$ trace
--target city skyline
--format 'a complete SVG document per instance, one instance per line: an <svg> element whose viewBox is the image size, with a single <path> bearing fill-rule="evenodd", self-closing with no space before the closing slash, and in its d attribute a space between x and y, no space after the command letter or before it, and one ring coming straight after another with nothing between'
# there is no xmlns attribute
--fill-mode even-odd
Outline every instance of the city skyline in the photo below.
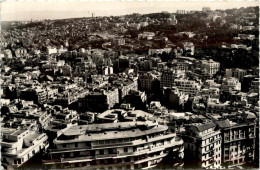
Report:
<svg viewBox="0 0 260 170"><path fill-rule="evenodd" d="M1 86L0 90L1 102L1 169L68 169L123 170L156 169L160 170L217 169L259 169L259 6L246 7L257 3L245 3L244 8L240 8L243 3L177 2L135 2L56 2L42 2L4 4L2 8L2 19L14 18L27 19L32 21L18 21L2 22L0 38L1 58ZM13 11L13 15L7 15Z"/></svg>
<svg viewBox="0 0 260 170"><path fill-rule="evenodd" d="M172 13L178 10L188 10L186 11L195 10L200 10L204 7L209 7L213 10L220 9L228 9L255 6L259 5L257 1L244 1L240 2L236 1L216 2L195 1L191 2L169 1L165 2L160 1L142 2L139 1L135 2L116 1L104 2L96 1L66 2L62 1L36 2L23 2L7 1L1 3L1 21L27 21L32 20L55 19L77 18L84 17L91 17L93 12L97 16L113 16L124 15L134 13L146 14L147 13L155 13L165 11Z"/></svg>

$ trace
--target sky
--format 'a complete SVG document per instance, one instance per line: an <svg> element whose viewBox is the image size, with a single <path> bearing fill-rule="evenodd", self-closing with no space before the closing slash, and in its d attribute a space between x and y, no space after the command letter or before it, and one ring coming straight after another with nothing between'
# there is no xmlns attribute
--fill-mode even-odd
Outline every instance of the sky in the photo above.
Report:
<svg viewBox="0 0 260 170"><path fill-rule="evenodd" d="M171 12L176 12L176 10L200 10L204 7L209 7L213 10L218 9L228 9L244 7L253 6L259 6L259 0L145 0L135 0L137 1L123 0L120 1L116 0L70 0L34 0L36 1L28 0L21 0L17 1L13 0L6 0L5 2L1 2L1 21L26 21L30 20L55 19L74 18L79 17L90 17L93 12L97 16L109 16L122 15L134 13L138 13L142 14L159 12L166 11Z"/></svg>

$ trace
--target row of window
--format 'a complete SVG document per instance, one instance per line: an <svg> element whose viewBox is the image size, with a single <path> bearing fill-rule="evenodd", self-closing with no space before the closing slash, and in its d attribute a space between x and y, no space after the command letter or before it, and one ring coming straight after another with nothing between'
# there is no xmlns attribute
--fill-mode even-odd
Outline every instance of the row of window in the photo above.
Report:
<svg viewBox="0 0 260 170"><path fill-rule="evenodd" d="M108 140L102 140L94 142L85 142L86 147L87 146L91 146L91 143L95 145L109 144L113 144L117 143L121 144L125 142L129 142L137 140L142 140L140 139L146 140L148 136L148 138L154 138L158 136L159 136L163 135L161 133L158 133L154 134L146 136L131 138L118 139ZM63 148L69 147L67 146L69 145L65 143L61 146L63 146ZM78 146L78 143L74 143L74 145L77 149ZM170 141L172 139L166 139ZM70 145L72 145L71 143Z"/></svg>

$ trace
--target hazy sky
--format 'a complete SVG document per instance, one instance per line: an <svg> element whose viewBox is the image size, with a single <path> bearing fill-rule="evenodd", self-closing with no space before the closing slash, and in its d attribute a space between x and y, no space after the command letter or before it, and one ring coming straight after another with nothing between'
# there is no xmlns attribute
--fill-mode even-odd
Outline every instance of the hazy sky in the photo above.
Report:
<svg viewBox="0 0 260 170"><path fill-rule="evenodd" d="M243 0L180 0L151 0L146 1L142 0L129 2L129 0L120 1L110 0L103 2L97 0L93 2L90 0L86 1L82 0L66 0L68 1L60 0L38 0L37 2L30 0L22 0L18 1L10 0L1 3L1 20L4 21L16 20L47 19L57 19L77 17L90 17L92 12L97 16L102 16L121 15L135 13L141 13L139 14L158 12L166 11L171 12L176 12L177 9L184 10L201 10L203 6L207 6L214 10L215 9L225 9L245 7L252 6L259 6L259 0L251 0L247 1Z"/></svg>

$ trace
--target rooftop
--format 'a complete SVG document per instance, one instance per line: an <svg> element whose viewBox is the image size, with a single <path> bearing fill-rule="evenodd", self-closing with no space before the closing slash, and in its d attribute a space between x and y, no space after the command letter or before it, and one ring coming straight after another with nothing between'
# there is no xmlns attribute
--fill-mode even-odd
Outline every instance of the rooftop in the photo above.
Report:
<svg viewBox="0 0 260 170"><path fill-rule="evenodd" d="M158 124L151 121L142 122L138 121L136 122L125 122L113 123L97 124L85 125L77 126L73 126L66 130L65 130L61 136L54 140L54 143L68 143L88 141L104 140L120 138L128 138L140 136L154 133L159 132L165 131L169 128L167 126L159 125Z"/></svg>

